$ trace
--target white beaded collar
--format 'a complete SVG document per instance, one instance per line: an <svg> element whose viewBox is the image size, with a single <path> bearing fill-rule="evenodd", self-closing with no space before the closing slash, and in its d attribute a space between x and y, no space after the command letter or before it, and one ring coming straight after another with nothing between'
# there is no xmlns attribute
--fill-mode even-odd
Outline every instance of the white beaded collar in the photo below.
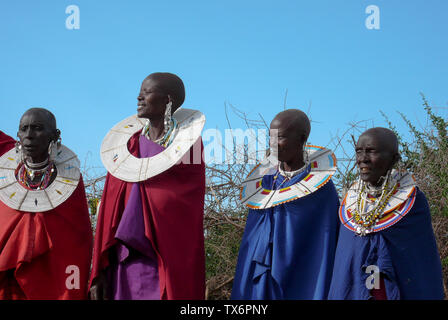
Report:
<svg viewBox="0 0 448 320"><path fill-rule="evenodd" d="M253 169L241 186L240 197L241 203L252 209L263 209L273 207L308 195L314 192L323 186L329 181L336 170L337 161L335 156L331 150L319 146L307 145L304 150L308 155L309 162L311 169L308 175L293 185L277 190L270 190L262 187L262 180L265 175L273 175L277 173L278 167L278 162L275 156L271 154Z"/></svg>
<svg viewBox="0 0 448 320"><path fill-rule="evenodd" d="M80 178L80 163L75 153L62 144L54 161L57 171L57 175L54 181L46 188L42 190L30 190L21 185L17 180L15 176L15 171L20 160L14 148L4 154L0 159L0 199L4 204L13 209L28 212L44 212L54 209L68 199L72 194L78 185Z"/></svg>
<svg viewBox="0 0 448 320"><path fill-rule="evenodd" d="M416 193L416 181L412 174L405 172L399 172L394 169L391 173L392 185L398 184L397 185L396 189L385 206L384 211L376 223L372 226L371 230L364 230L364 234L381 231L392 226L402 219L412 208L415 201ZM350 230L361 235L362 228L355 223L353 213L357 206L360 182L357 179L353 184L348 191L339 209L339 218L343 225Z"/></svg>
<svg viewBox="0 0 448 320"><path fill-rule="evenodd" d="M199 111L190 109L180 108L172 116L177 120L178 126L173 141L164 151L152 157L146 158L137 158L130 153L127 146L130 137L143 128L145 120L133 115L123 120L117 124L108 132L103 141L101 147L101 159L108 172L118 179L129 182L135 182L144 181L165 171L175 165L197 140L200 136L205 123L205 116Z"/></svg>

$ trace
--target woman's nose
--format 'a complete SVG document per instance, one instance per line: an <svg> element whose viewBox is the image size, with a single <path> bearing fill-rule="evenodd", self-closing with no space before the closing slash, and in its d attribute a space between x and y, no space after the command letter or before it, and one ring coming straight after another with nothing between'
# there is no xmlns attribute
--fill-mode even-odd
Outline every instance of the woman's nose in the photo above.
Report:
<svg viewBox="0 0 448 320"><path fill-rule="evenodd" d="M369 159L366 152L364 151L358 151L356 155L357 162L367 162Z"/></svg>
<svg viewBox="0 0 448 320"><path fill-rule="evenodd" d="M27 127L29 128L26 128L24 133L24 137L29 138L34 136L34 129L33 131L31 127Z"/></svg>

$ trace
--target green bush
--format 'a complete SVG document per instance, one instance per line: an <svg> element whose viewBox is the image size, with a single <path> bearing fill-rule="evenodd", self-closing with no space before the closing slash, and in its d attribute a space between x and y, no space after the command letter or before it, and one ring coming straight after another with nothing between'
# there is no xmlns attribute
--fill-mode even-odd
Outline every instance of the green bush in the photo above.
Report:
<svg viewBox="0 0 448 320"><path fill-rule="evenodd" d="M384 114L390 128L395 132L399 139L403 165L414 174L420 189L424 192L429 204L432 216L432 222L442 263L445 289L445 293L447 293L448 270L448 151L448 140L447 133L448 121L437 115L422 93L423 107L427 114L429 121L427 126L419 130L403 113L399 113L401 117L407 125L411 134L411 141L406 141Z"/></svg>

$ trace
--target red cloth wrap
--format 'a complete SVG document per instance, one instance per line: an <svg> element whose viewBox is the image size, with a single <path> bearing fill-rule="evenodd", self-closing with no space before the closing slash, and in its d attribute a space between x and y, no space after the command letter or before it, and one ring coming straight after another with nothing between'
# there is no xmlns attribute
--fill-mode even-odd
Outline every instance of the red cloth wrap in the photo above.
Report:
<svg viewBox="0 0 448 320"><path fill-rule="evenodd" d="M370 292L374 300L388 300L387 297L384 279L384 275L382 273L380 276L380 285L379 289L371 289Z"/></svg>
<svg viewBox="0 0 448 320"><path fill-rule="evenodd" d="M139 183L143 206L145 229L145 235L150 241L157 256L161 300L177 300L204 299L205 293L205 256L204 249L203 216L205 188L205 165L202 158L203 141L199 138L195 143L176 165L154 177ZM117 241L114 237L131 190L132 184L118 179L108 173L106 179L98 216L93 258L90 286L99 273L109 265L108 251ZM137 155L139 134L135 134L128 142L128 148L132 154Z"/></svg>
<svg viewBox="0 0 448 320"><path fill-rule="evenodd" d="M19 298L46 300L69 299L87 299L87 288L93 239L83 182L81 178L76 189L68 199L53 210L42 212L26 212L13 209L0 202L0 299L12 299ZM77 266L79 271L79 288L70 288L70 283L75 285L76 281L71 281L76 272L66 268L70 266ZM13 274L15 280L11 279Z"/></svg>
<svg viewBox="0 0 448 320"><path fill-rule="evenodd" d="M0 132L0 156L12 149L15 145L15 140L1 131Z"/></svg>

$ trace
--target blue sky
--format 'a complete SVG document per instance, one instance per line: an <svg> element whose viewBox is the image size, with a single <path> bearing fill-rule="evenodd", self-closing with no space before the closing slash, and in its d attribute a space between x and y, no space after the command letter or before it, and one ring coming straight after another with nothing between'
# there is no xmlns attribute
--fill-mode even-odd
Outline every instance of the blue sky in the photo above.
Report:
<svg viewBox="0 0 448 320"><path fill-rule="evenodd" d="M184 107L201 110L207 117L206 128L227 129L223 105L230 104L256 118L259 112L269 122L283 107L286 89L288 91L286 105L307 111L313 122L310 142L327 146L332 136L347 129L349 122L364 120L379 127L386 125L379 111L385 111L401 130L406 130L396 111L404 112L410 119L425 124L425 117L419 93L424 93L440 114L447 116L448 32L448 0L384 0L240 1L157 1L51 0L31 1L1 1L0 8L0 129L15 138L20 117L29 107L45 107L56 115L63 142L77 153L82 162L90 151L88 165L101 166L99 151L102 139L110 128L122 119L136 112L136 99L141 82L148 74L158 71L177 73L184 81L187 93ZM80 8L80 30L67 30L65 8L73 4ZM376 5L380 10L380 30L368 30L365 25L367 5ZM234 127L242 126L237 117L230 115Z"/></svg>

